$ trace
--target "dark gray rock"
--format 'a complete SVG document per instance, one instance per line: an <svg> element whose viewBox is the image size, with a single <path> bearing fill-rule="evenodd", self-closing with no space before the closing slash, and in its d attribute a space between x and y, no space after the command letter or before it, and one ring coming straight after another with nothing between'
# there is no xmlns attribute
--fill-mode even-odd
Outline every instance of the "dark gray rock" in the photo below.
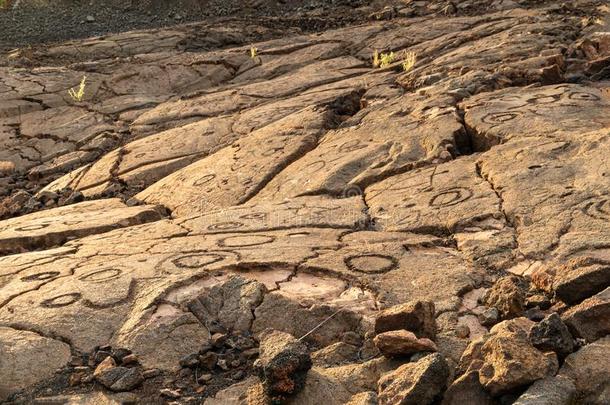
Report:
<svg viewBox="0 0 610 405"><path fill-rule="evenodd" d="M567 327L555 312L545 318L539 323L533 326L529 333L529 338L532 345L541 350L546 351L555 351L561 358L566 356L574 351L574 340Z"/></svg>

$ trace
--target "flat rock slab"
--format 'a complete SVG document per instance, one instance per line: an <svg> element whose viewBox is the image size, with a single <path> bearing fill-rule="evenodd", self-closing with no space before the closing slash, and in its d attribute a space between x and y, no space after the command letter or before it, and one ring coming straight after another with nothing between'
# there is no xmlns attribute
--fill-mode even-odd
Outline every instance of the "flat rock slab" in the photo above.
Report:
<svg viewBox="0 0 610 405"><path fill-rule="evenodd" d="M71 359L70 345L26 330L20 330L4 327L0 327L0 370L0 400L4 400L14 392L53 377L56 371L66 365ZM32 363L38 363L36 367L31 367Z"/></svg>
<svg viewBox="0 0 610 405"><path fill-rule="evenodd" d="M537 87L525 90L509 88L472 97L463 103L466 124L474 134L473 145L476 150L486 150L493 146L515 138L544 136L552 138L561 133L571 133L576 136L581 133L610 127L610 94L607 87L595 87L579 85L561 84L562 85Z"/></svg>
<svg viewBox="0 0 610 405"><path fill-rule="evenodd" d="M50 247L62 244L69 240L93 234L106 232L110 230L158 220L163 217L162 208L151 205L128 207L118 199L89 201L29 214L21 217L0 221L0 253L5 254Z"/></svg>

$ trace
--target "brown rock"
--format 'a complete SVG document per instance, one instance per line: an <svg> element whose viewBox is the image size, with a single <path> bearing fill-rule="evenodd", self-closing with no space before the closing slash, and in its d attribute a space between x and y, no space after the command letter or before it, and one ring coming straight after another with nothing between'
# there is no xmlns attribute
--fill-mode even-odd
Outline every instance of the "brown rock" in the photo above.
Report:
<svg viewBox="0 0 610 405"><path fill-rule="evenodd" d="M395 331L390 331L379 334L374 338L374 343L381 353L387 357L407 355L419 352L432 352L437 351L437 347L432 340L425 338L417 338L415 334L406 330L397 330Z"/></svg>
<svg viewBox="0 0 610 405"><path fill-rule="evenodd" d="M425 405L430 404L441 395L446 386L449 375L449 367L446 361L442 355L436 353L427 356L415 363L408 363L385 375L378 381L379 405Z"/></svg>
<svg viewBox="0 0 610 405"><path fill-rule="evenodd" d="M265 387L267 393L274 399L280 400L296 393L302 388L307 372L311 367L312 363L306 346L291 335L280 331L267 331L262 334L260 345L260 354L259 359L255 362L255 366Z"/></svg>
<svg viewBox="0 0 610 405"><path fill-rule="evenodd" d="M434 303L425 301L412 301L389 308L378 314L375 320L375 333L378 334L389 331L398 330L407 330L412 332L418 337L425 337L430 339L434 339L436 335L435 310Z"/></svg>
<svg viewBox="0 0 610 405"><path fill-rule="evenodd" d="M604 404L609 403L602 398L607 394L610 389L610 368L606 360L610 358L610 337L605 337L585 346L568 356L565 361L558 374L560 376L567 377L573 381L576 387L576 396L579 403L594 404Z"/></svg>
<svg viewBox="0 0 610 405"><path fill-rule="evenodd" d="M466 405L470 404L483 405L491 405L495 404L491 396L480 383L479 378L479 373L476 371L472 371L463 375L454 381L448 388L443 397L442 405Z"/></svg>
<svg viewBox="0 0 610 405"><path fill-rule="evenodd" d="M378 405L377 395L375 392L369 391L360 393L354 395L346 405Z"/></svg>
<svg viewBox="0 0 610 405"><path fill-rule="evenodd" d="M520 277L513 275L509 275L498 280L491 289L489 289L485 297L486 304L491 307L495 307L503 318L512 318L522 315L525 309L525 300L527 288L527 283Z"/></svg>
<svg viewBox="0 0 610 405"><path fill-rule="evenodd" d="M577 336L584 339L588 342L592 342L604 336L610 334L610 287L594 296L571 308L562 315L563 320L573 332Z"/></svg>
<svg viewBox="0 0 610 405"><path fill-rule="evenodd" d="M516 325L511 321L505 321L492 328L491 335L481 347L482 363L479 373L479 379L482 385L493 395L500 395L513 389L527 385L537 380L553 374L558 370L558 360L555 353L545 354L531 345L526 332L520 325Z"/></svg>

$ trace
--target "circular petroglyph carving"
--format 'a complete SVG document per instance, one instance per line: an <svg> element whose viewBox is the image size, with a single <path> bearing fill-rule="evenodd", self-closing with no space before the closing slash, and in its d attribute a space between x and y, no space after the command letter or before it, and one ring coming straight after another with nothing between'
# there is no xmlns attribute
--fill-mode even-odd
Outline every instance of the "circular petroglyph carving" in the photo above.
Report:
<svg viewBox="0 0 610 405"><path fill-rule="evenodd" d="M21 278L21 281L27 282L36 281L43 281L52 279L56 277L61 273L57 271L45 271L47 272L42 272L31 275L24 277Z"/></svg>
<svg viewBox="0 0 610 405"><path fill-rule="evenodd" d="M326 166L326 162L324 161L317 161L310 163L305 166L303 171L317 172L318 171L322 169Z"/></svg>
<svg viewBox="0 0 610 405"><path fill-rule="evenodd" d="M495 125L502 124L506 122L511 121L518 117L521 114L517 112L496 112L494 113L490 113L484 116L481 120L485 123Z"/></svg>
<svg viewBox="0 0 610 405"><path fill-rule="evenodd" d="M363 195L361 188L355 185L350 185L343 189L342 194L344 198L348 198L352 197L361 196Z"/></svg>
<svg viewBox="0 0 610 405"><path fill-rule="evenodd" d="M568 96L569 100L588 101L599 101L600 97L594 94L589 93L585 92L570 92Z"/></svg>
<svg viewBox="0 0 610 405"><path fill-rule="evenodd" d="M204 268L210 265L224 260L225 256L215 253L204 252L198 253L189 254L178 257L171 260L174 265L179 268L185 269L189 269Z"/></svg>
<svg viewBox="0 0 610 405"><path fill-rule="evenodd" d="M359 139L353 139L342 144L338 149L338 151L342 153L346 153L353 152L353 151L365 148L368 146L366 143L362 143Z"/></svg>
<svg viewBox="0 0 610 405"><path fill-rule="evenodd" d="M33 231L37 230L44 229L50 226L49 222L44 224L37 224L29 225L21 227L15 229L15 231L20 232L24 232Z"/></svg>
<svg viewBox="0 0 610 405"><path fill-rule="evenodd" d="M275 241L275 237L266 235L239 235L235 236L231 236L218 241L218 246L225 247L244 247L257 246L271 243Z"/></svg>
<svg viewBox="0 0 610 405"><path fill-rule="evenodd" d="M445 207L456 205L469 199L472 197L472 191L466 188L457 187L451 189L445 190L433 196L430 201L429 205L436 208Z"/></svg>
<svg viewBox="0 0 610 405"><path fill-rule="evenodd" d="M215 178L217 176L214 174L208 174L201 177L192 184L195 186L201 186L208 183L209 182Z"/></svg>
<svg viewBox="0 0 610 405"><path fill-rule="evenodd" d="M588 202L584 207L583 212L587 215L593 218L597 219L610 220L610 199L604 199L603 200Z"/></svg>
<svg viewBox="0 0 610 405"><path fill-rule="evenodd" d="M540 95L536 95L528 99L527 98L527 103L532 104L540 105L541 104L550 104L556 102L560 100L561 95L557 94L553 95L541 94Z"/></svg>
<svg viewBox="0 0 610 405"><path fill-rule="evenodd" d="M250 214L245 214L239 217L240 219L251 220L265 220L268 216L268 214L266 213L248 213Z"/></svg>
<svg viewBox="0 0 610 405"><path fill-rule="evenodd" d="M228 221L228 222L219 223L208 226L208 230L213 231L218 231L236 229L240 228L246 225L242 224L244 223L232 221Z"/></svg>
<svg viewBox="0 0 610 405"><path fill-rule="evenodd" d="M398 267L398 261L391 256L378 254L361 254L359 255L350 256L343 259L346 265L351 271L373 274L385 273Z"/></svg>
<svg viewBox="0 0 610 405"><path fill-rule="evenodd" d="M73 304L81 299L81 293L69 293L67 294L63 294L50 299L45 300L41 302L41 306L47 308L56 308L68 306Z"/></svg>
<svg viewBox="0 0 610 405"><path fill-rule="evenodd" d="M120 269L114 268L108 268L102 269L92 271L87 273L77 278L81 281L90 282L103 282L114 279L118 278L124 272Z"/></svg>

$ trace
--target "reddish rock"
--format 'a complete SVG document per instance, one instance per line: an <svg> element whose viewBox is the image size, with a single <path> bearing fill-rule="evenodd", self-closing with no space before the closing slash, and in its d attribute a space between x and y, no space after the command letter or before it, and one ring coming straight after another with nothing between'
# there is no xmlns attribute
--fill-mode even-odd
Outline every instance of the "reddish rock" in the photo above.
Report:
<svg viewBox="0 0 610 405"><path fill-rule="evenodd" d="M434 342L426 338L417 338L414 333L404 330L397 330L395 331L390 331L379 334L374 339L374 343L381 353L387 357L401 356L421 352L433 352L438 350Z"/></svg>

